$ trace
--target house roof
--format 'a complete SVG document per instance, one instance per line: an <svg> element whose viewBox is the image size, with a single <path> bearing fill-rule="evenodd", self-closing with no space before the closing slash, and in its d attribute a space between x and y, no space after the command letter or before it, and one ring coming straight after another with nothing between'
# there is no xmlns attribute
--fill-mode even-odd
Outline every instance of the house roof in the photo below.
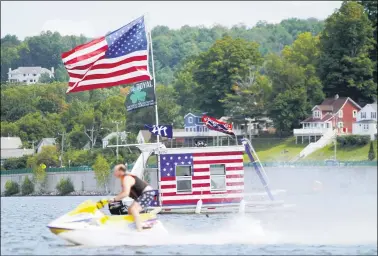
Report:
<svg viewBox="0 0 378 256"><path fill-rule="evenodd" d="M21 157L25 155L32 155L34 153L33 149L1 149L1 159L16 158Z"/></svg>
<svg viewBox="0 0 378 256"><path fill-rule="evenodd" d="M10 74L14 75L17 74L32 74L37 73L35 74L47 73L45 72L50 73L52 74L51 70L45 68L39 67L18 67L18 68L7 73Z"/></svg>
<svg viewBox="0 0 378 256"><path fill-rule="evenodd" d="M44 146L48 145L52 145L56 144L56 139L54 138L43 138L39 143L37 146L38 149L42 144L43 142Z"/></svg>
<svg viewBox="0 0 378 256"><path fill-rule="evenodd" d="M305 123L310 122L325 122L331 119L333 115L329 113L328 113L324 115L323 115L321 119L317 118L313 118L312 116L308 118L301 122L302 123L307 122Z"/></svg>
<svg viewBox="0 0 378 256"><path fill-rule="evenodd" d="M345 104L348 100L353 104L360 109L361 109L361 107L349 97L333 97L331 98L327 98L319 105L314 106L312 110L313 110L316 108L318 108L323 111L332 111L332 113L337 113Z"/></svg>
<svg viewBox="0 0 378 256"><path fill-rule="evenodd" d="M368 104L369 105L377 112L377 103L375 102L376 103Z"/></svg>
<svg viewBox="0 0 378 256"><path fill-rule="evenodd" d="M22 147L22 142L20 138L18 137L1 137L1 149L18 149Z"/></svg>
<svg viewBox="0 0 378 256"><path fill-rule="evenodd" d="M108 141L117 136L117 132L112 132L102 139L102 141ZM119 131L120 137L120 138L124 140L126 137L126 132L124 131L120 132Z"/></svg>
<svg viewBox="0 0 378 256"><path fill-rule="evenodd" d="M322 111L333 111L333 106L331 105L316 105L313 109L317 108Z"/></svg>

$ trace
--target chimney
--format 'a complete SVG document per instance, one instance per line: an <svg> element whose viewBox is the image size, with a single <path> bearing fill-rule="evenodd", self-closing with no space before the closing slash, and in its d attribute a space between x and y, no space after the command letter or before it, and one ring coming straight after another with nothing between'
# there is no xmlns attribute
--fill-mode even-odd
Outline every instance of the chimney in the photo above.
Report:
<svg viewBox="0 0 378 256"><path fill-rule="evenodd" d="M334 98L336 101L339 97L339 95L337 93Z"/></svg>
<svg viewBox="0 0 378 256"><path fill-rule="evenodd" d="M11 67L10 69L9 67L9 74L12 70Z"/></svg>
<svg viewBox="0 0 378 256"><path fill-rule="evenodd" d="M51 71L54 75L54 67L51 67Z"/></svg>

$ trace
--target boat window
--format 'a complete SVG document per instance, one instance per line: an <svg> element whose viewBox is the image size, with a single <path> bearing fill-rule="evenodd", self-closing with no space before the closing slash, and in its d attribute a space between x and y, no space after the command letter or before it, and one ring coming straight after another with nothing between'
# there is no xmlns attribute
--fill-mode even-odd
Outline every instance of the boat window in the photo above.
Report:
<svg viewBox="0 0 378 256"><path fill-rule="evenodd" d="M178 193L183 192L192 192L192 167L190 166L176 166L176 188Z"/></svg>
<svg viewBox="0 0 378 256"><path fill-rule="evenodd" d="M211 185L211 191L226 191L226 170L225 165L210 165L210 169Z"/></svg>

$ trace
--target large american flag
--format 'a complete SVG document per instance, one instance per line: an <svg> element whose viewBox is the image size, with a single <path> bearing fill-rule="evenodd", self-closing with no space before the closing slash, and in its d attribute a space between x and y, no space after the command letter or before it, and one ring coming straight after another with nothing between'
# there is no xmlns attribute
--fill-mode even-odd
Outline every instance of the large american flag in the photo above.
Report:
<svg viewBox="0 0 378 256"><path fill-rule="evenodd" d="M139 82L151 79L148 67L148 43L144 21L144 17L141 17L105 36L79 46L69 51L62 54L62 58L64 65L68 72L70 78L67 93L83 91Z"/></svg>
<svg viewBox="0 0 378 256"><path fill-rule="evenodd" d="M191 153L177 154L162 154L160 159L161 183L161 199L163 205L179 205L196 204L200 198L204 204L235 203L240 202L243 197L244 190L243 151L224 152ZM210 164L219 165L224 164L226 169L226 190L221 192L217 191L211 191L211 187ZM192 166L192 192L177 192L177 187L176 166L188 166Z"/></svg>

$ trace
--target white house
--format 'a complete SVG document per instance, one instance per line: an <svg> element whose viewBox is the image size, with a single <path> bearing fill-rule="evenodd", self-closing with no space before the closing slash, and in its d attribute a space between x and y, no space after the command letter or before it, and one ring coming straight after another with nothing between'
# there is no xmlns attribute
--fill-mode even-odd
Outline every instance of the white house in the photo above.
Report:
<svg viewBox="0 0 378 256"><path fill-rule="evenodd" d="M112 132L102 139L103 148L106 148L110 141L112 139L117 137L117 132ZM123 132L119 132L119 143L122 142L128 141L127 140L127 133L129 133L130 132L121 131Z"/></svg>
<svg viewBox="0 0 378 256"><path fill-rule="evenodd" d="M42 147L45 146L55 145L56 143L56 139L54 138L43 138L39 143L37 146L37 153L40 153L42 151Z"/></svg>
<svg viewBox="0 0 378 256"><path fill-rule="evenodd" d="M8 82L12 83L13 82L17 82L29 84L36 84L43 73L47 73L48 74L50 78L54 77L54 67L51 68L51 70L45 68L39 67L20 67L12 71L10 67L9 69L8 76Z"/></svg>
<svg viewBox="0 0 378 256"><path fill-rule="evenodd" d="M356 122L354 123L353 124L353 134L360 135L369 135L372 141L373 140L377 137L377 102L375 102L371 104L368 104L361 109L357 114Z"/></svg>
<svg viewBox="0 0 378 256"><path fill-rule="evenodd" d="M17 158L21 157L25 155L31 155L35 152L34 151L33 149L27 149L23 148L22 142L20 138L18 137L1 137L1 144L0 142L1 148L1 165L3 165L3 163L6 159L13 158Z"/></svg>

